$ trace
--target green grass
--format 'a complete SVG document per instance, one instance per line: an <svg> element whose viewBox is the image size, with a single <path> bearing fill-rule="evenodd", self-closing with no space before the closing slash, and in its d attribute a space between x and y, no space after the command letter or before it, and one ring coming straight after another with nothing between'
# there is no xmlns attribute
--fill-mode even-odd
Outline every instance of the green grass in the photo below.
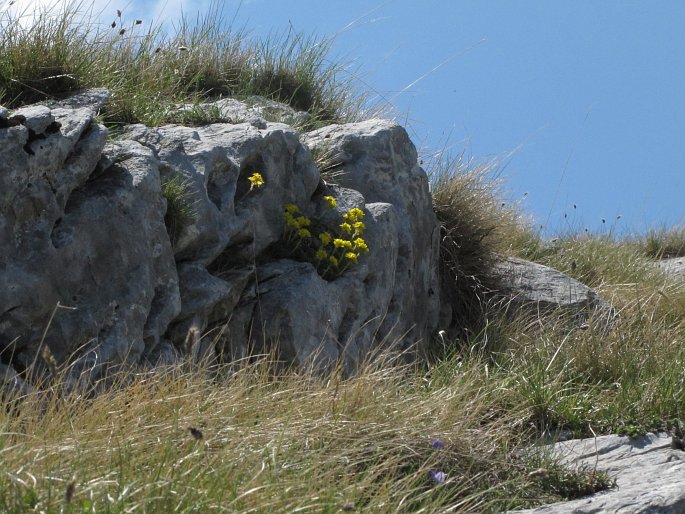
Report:
<svg viewBox="0 0 685 514"><path fill-rule="evenodd" d="M657 258L685 255L682 228L624 237L572 232L547 241L528 225L515 204L503 200L495 163L477 164L458 158L436 162L432 168L433 205L441 225L441 275L444 297L455 313L430 362L413 367L399 366L389 354L350 379L279 367L267 356L233 368L202 372L186 363L165 373L122 378L112 387L94 396L61 395L58 383L18 401L6 396L0 414L0 512L293 512L367 511L372 512L495 512L580 496L612 486L612 478L593 469L565 470L547 453L530 449L564 431L581 436L615 433L634 435L670 427L685 418L685 283L669 279L653 264ZM348 82L339 80L344 68L327 60L328 45L294 33L257 42L244 32L221 32L217 9L196 23L184 21L172 32L117 17L115 27L94 25L82 5L71 4L58 17L43 17L31 31L0 13L0 103L10 107L65 95L83 87L106 86L114 92L100 116L111 129L131 122L199 124L222 120L218 111L199 107L207 99L264 95L310 113L309 126L363 118L360 98ZM558 269L589 285L615 306L619 314L608 333L598 319L571 330L561 314L506 313L494 294L499 286L492 264L505 255L520 256ZM172 176L163 186L172 243L193 217L193 205L181 180ZM337 157L324 147L314 155L327 180L335 181ZM430 471L446 473L444 484L430 478ZM181 114L174 107L181 102L194 106Z"/></svg>
<svg viewBox="0 0 685 514"><path fill-rule="evenodd" d="M166 201L166 210L164 219L167 230L172 246L175 247L183 229L191 223L196 215L192 196L192 192L182 175L178 174L171 174L162 184L161 192Z"/></svg>
<svg viewBox="0 0 685 514"><path fill-rule="evenodd" d="M175 105L183 103L197 105L203 101L224 97L245 98L257 95L283 102L298 110L310 113L309 128L336 121L347 121L360 116L363 97L355 92L349 80L344 78L346 68L327 59L331 40L317 41L311 37L295 33L275 35L265 40L256 40L247 33L226 28L220 2L215 3L203 18L196 20L183 19L172 29L148 25L145 20L128 20L120 15L114 20L115 27L97 25L86 2L72 1L62 8L42 13L32 27L19 23L15 16L6 11L0 13L0 104L10 108L46 99L60 98L86 87L106 87L112 91L112 97L101 113L104 123L111 126L139 122L152 126L178 121L200 124L217 120L216 112L205 113L195 110L181 120ZM34 14L25 12L20 15L29 18Z"/></svg>
<svg viewBox="0 0 685 514"><path fill-rule="evenodd" d="M565 331L555 325L554 321L537 320L530 324L510 324L505 327L506 351L496 358L513 367L531 366L531 378L524 381L540 398L540 422L550 423L553 428L568 428L586 436L593 431L603 432L636 433L668 427L674 419L681 419L685 414L683 395L685 375L681 364L685 356L685 283L665 276L645 254L643 246L632 237L589 236L584 234L567 236L552 243L538 245L531 254L529 246L518 254L562 271L593 288L616 307L619 315L611 331L604 333L601 323L593 324L586 330ZM545 395L540 395L537 385L544 384Z"/></svg>
<svg viewBox="0 0 685 514"><path fill-rule="evenodd" d="M646 255L653 258L660 259L679 257L685 256L685 227L675 227L670 229L663 228L650 230L644 238L640 238L639 241L643 247Z"/></svg>

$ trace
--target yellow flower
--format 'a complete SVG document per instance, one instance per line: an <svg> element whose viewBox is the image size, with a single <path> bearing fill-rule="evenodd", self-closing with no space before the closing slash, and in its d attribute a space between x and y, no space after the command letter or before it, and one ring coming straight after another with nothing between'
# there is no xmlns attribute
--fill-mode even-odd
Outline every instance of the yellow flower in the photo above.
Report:
<svg viewBox="0 0 685 514"><path fill-rule="evenodd" d="M304 228L300 228L298 231L298 234L301 239L302 237L302 239L311 237L311 234L309 230Z"/></svg>
<svg viewBox="0 0 685 514"><path fill-rule="evenodd" d="M354 246L356 250L366 253L368 253L368 246L364 240L364 239L360 237L361 238L356 238L354 241Z"/></svg>
<svg viewBox="0 0 685 514"><path fill-rule="evenodd" d="M323 245L326 246L331 243L332 239L332 237L330 233L326 232L322 232L318 236Z"/></svg>
<svg viewBox="0 0 685 514"><path fill-rule="evenodd" d="M364 217L364 213L361 209L357 208L354 208L344 215L343 214L343 218L347 221L353 223L358 221L362 218Z"/></svg>
<svg viewBox="0 0 685 514"><path fill-rule="evenodd" d="M296 220L298 223L299 227L305 227L310 226L311 222L311 220L305 216L299 216Z"/></svg>
<svg viewBox="0 0 685 514"><path fill-rule="evenodd" d="M250 190L251 190L256 187L260 187L264 185L264 181L263 178L261 174L257 172L256 172L251 175L248 179L250 183Z"/></svg>
<svg viewBox="0 0 685 514"><path fill-rule="evenodd" d="M338 259L334 256L329 256L329 261L333 266L338 267L339 264Z"/></svg>
<svg viewBox="0 0 685 514"><path fill-rule="evenodd" d="M329 208L333 209L334 208L337 206L337 203L335 198L331 196L324 196L324 200Z"/></svg>
<svg viewBox="0 0 685 514"><path fill-rule="evenodd" d="M358 262L357 261L358 255L352 252L349 252L345 253L345 258L354 263Z"/></svg>
<svg viewBox="0 0 685 514"><path fill-rule="evenodd" d="M337 238L333 240L333 243L336 248L346 247L345 246L346 241L342 239L338 238Z"/></svg>
<svg viewBox="0 0 685 514"><path fill-rule="evenodd" d="M352 227L349 223L345 222L340 225L341 228L344 234L350 234L352 231Z"/></svg>
<svg viewBox="0 0 685 514"><path fill-rule="evenodd" d="M353 224L353 226L354 228L357 233L360 234L365 230L365 225L362 221L358 221Z"/></svg>
<svg viewBox="0 0 685 514"><path fill-rule="evenodd" d="M283 216L285 220L288 227L295 229L299 229L301 225L300 226L299 218L295 219L291 213L286 211Z"/></svg>
<svg viewBox="0 0 685 514"><path fill-rule="evenodd" d="M328 256L327 255L326 251L322 248L321 248L316 252L315 257L315 259L319 261L324 259Z"/></svg>
<svg viewBox="0 0 685 514"><path fill-rule="evenodd" d="M287 204L285 207L285 211L290 214L292 215L299 212L299 208L295 205L293 204Z"/></svg>

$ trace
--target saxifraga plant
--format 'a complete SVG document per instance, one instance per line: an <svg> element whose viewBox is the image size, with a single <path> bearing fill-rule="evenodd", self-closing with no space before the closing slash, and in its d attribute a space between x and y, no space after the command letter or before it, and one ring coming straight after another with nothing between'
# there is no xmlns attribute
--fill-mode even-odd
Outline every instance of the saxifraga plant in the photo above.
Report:
<svg viewBox="0 0 685 514"><path fill-rule="evenodd" d="M298 207L293 204L286 204L283 215L286 223L283 243L288 249L291 255L303 261L312 263L316 268L318 273L327 280L332 280L340 276L352 265L356 264L360 256L368 252L368 245L362 236L366 227L362 220L364 213L360 208L352 208L343 215L343 221L339 226L338 234L317 226L311 219L301 213ZM335 198L331 196L325 196L324 200L328 208L333 209L337 206Z"/></svg>

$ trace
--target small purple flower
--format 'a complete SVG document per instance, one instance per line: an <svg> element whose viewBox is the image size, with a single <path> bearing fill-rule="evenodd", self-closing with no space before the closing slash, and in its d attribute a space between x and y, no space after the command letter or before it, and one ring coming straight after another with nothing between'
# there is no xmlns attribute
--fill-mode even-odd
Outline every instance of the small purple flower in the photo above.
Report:
<svg viewBox="0 0 685 514"><path fill-rule="evenodd" d="M429 477L435 482L440 484L444 483L447 477L446 473L445 473L441 471L430 470L429 473Z"/></svg>
<svg viewBox="0 0 685 514"><path fill-rule="evenodd" d="M431 443L432 448L441 449L445 447L445 443L443 441L439 440L433 440Z"/></svg>

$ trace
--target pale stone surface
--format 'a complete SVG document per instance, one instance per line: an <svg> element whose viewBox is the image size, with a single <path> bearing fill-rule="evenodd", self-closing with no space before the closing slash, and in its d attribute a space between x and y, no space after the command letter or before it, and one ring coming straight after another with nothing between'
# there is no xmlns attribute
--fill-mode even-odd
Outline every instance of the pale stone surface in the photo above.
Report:
<svg viewBox="0 0 685 514"><path fill-rule="evenodd" d="M579 466L608 472L610 476L616 479L617 487L585 498L517 512L533 514L571 513L576 514L615 513L630 514L655 513L685 513L685 451L672 449L671 434L650 434L634 439L629 437L612 435L590 439L574 440L556 444L550 450L561 458L562 462L571 467Z"/></svg>
<svg viewBox="0 0 685 514"><path fill-rule="evenodd" d="M98 378L102 365L137 362L146 346L154 346L179 308L176 272L163 219L164 206L157 169L158 161L149 150L136 143L122 143L105 148L107 131L94 121L94 112L89 108L48 108L37 106L17 110L11 117L25 122L0 130L0 334L3 360L7 359L17 371L32 369L39 375L47 368L38 350L45 330L44 342L58 361L72 363L71 377L74 381L86 370L89 375L88 381ZM104 150L110 157L110 161L100 159Z"/></svg>
<svg viewBox="0 0 685 514"><path fill-rule="evenodd" d="M515 307L531 307L542 312L557 309L563 309L573 315L579 320L584 320L590 317L609 321L616 316L615 309L592 289L563 273L559 271L540 264L513 257L508 257L499 262L496 268L502 279L503 293L508 302Z"/></svg>
<svg viewBox="0 0 685 514"><path fill-rule="evenodd" d="M674 278L679 279L685 279L685 257L678 257L674 258L670 258L661 260L657 262L658 267L667 275Z"/></svg>
<svg viewBox="0 0 685 514"><path fill-rule="evenodd" d="M162 178L181 173L193 199L195 217L182 231L175 247L183 309L170 328L169 335L178 346L190 329L203 332L223 324L217 351L226 358L239 358L255 348L265 351L277 343L285 360L301 365L314 361L325 368L341 359L350 373L373 349L399 342L399 350L419 341L426 343L437 324L437 221L432 210L426 175L417 165L416 152L403 129L389 122L378 121L329 129L339 135L330 140L349 153L351 161L365 161L361 169L352 164L339 175L341 187L322 183L308 148L301 143L298 134L287 125L269 124L260 129L252 123L218 124L195 128L169 126L152 129L141 126L130 127L124 136L148 146L160 158ZM364 235L371 251L336 281L323 280L310 263L298 263L282 256L272 256L274 245L279 245L284 231L283 207L288 203L297 204L303 213L335 232L345 212L357 206L366 212ZM262 174L266 186L249 191L247 177L256 170ZM326 194L337 198L338 208L329 210L322 199ZM309 142L327 135L326 128L309 136Z"/></svg>
<svg viewBox="0 0 685 514"><path fill-rule="evenodd" d="M308 123L311 117L308 113L296 110L284 104L258 96L253 96L242 101L232 98L227 98L195 105L189 104L180 105L176 110L189 112L200 111L224 119L233 124L248 123L256 128L263 129L267 128L267 122L283 123L292 126L301 127Z"/></svg>
<svg viewBox="0 0 685 514"><path fill-rule="evenodd" d="M426 343L439 320L439 287L437 273L439 246L439 225L433 210L427 176L419 165L415 148L404 129L395 123L384 120L369 120L359 123L326 127L310 133L306 137L307 144L320 149L335 159L335 181L342 186L360 192L366 203L386 203L391 205L397 221L392 223L397 229L387 231L388 236L397 237L397 257L385 262L392 265L393 295L381 331L393 339L405 333L406 328L414 327L410 339L419 338ZM379 237L374 244L382 243Z"/></svg>
<svg viewBox="0 0 685 514"><path fill-rule="evenodd" d="M110 97L111 95L110 91L104 88L93 88L84 90L72 95L67 98L58 100L51 100L44 103L52 109L61 107L74 109L86 107L96 112L101 108Z"/></svg>
<svg viewBox="0 0 685 514"><path fill-rule="evenodd" d="M437 272L438 230L425 174L418 165L416 150L402 127L383 120L324 128L309 136L310 145L323 140L345 156L339 186L322 182L310 151L293 128L276 123L217 124L193 128L172 125L153 129L138 125L128 127L116 142L106 144L107 131L93 119L108 94L96 89L47 107L38 105L10 112L0 134L0 348L7 371L47 373L39 348L46 327L45 343L59 363L71 364L70 379L88 385L112 365L169 364L185 353L197 358L228 359L278 346L282 357L290 363L327 368L340 361L349 374L374 351L394 344L399 351L428 341L437 326L439 299ZM293 202L320 227L337 232L344 212L355 207L363 209L369 253L337 279L324 280L311 263L294 261L283 249L284 206ZM162 196L162 183L173 177L180 177L190 214L172 242L164 222L166 201ZM266 185L250 190L248 176L260 172ZM330 210L323 196L335 196L338 206Z"/></svg>

